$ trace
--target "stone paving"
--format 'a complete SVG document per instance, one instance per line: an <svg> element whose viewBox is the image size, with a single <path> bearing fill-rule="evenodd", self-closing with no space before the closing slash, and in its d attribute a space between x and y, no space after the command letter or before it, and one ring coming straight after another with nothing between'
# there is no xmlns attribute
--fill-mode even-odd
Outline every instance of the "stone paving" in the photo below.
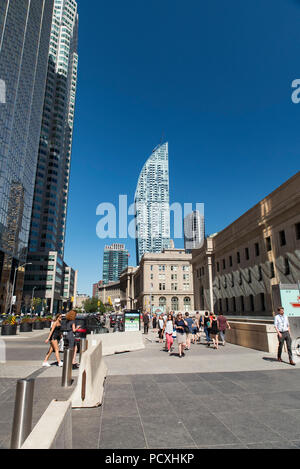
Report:
<svg viewBox="0 0 300 469"><path fill-rule="evenodd" d="M95 409L73 409L73 449L139 449L146 448L185 449L206 448L210 449L273 448L299 449L300 443L300 363L293 367L286 363L279 363L270 354L228 344L218 350L206 347L204 343L194 345L184 358L179 358L175 349L171 356L164 352L161 344L157 343L155 334L151 333L145 338L145 350L105 357L108 368L103 405ZM29 337L10 339L6 341L8 362L0 367L0 448L9 448L16 380L30 375L36 378L33 425L35 424L53 398L64 400L70 396L76 382L76 371L72 388L61 388L61 370L55 365L48 369L40 368L47 347L43 343L46 333L35 333ZM287 361L285 353L282 357Z"/></svg>

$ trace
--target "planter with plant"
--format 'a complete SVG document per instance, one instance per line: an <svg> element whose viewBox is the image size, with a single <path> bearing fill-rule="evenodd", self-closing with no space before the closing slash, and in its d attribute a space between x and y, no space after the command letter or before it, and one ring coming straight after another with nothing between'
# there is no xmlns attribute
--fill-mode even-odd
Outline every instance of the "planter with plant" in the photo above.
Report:
<svg viewBox="0 0 300 469"><path fill-rule="evenodd" d="M42 318L38 317L37 317L33 319L33 330L43 330L44 328L44 322Z"/></svg>
<svg viewBox="0 0 300 469"><path fill-rule="evenodd" d="M26 316L22 318L20 324L20 332L32 332L33 328L33 321L31 317L27 316Z"/></svg>
<svg viewBox="0 0 300 469"><path fill-rule="evenodd" d="M48 317L43 318L44 328L50 328L51 326L52 321L52 317L50 316L46 316Z"/></svg>
<svg viewBox="0 0 300 469"><path fill-rule="evenodd" d="M13 316L9 316L3 321L1 329L1 335L3 336L16 335L17 331L17 327L16 318Z"/></svg>

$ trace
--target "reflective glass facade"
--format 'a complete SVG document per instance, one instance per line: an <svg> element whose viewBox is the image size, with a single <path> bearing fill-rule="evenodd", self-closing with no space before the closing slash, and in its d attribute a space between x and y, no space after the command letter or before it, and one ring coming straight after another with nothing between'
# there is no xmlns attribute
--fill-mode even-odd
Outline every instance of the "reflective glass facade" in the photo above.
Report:
<svg viewBox="0 0 300 469"><path fill-rule="evenodd" d="M104 250L103 263L103 284L107 284L111 282L118 282L121 272L128 267L128 258L129 254L124 245L120 244L114 244L110 246L106 246Z"/></svg>
<svg viewBox="0 0 300 469"><path fill-rule="evenodd" d="M152 154L145 164L140 175L135 196L136 222L136 245L137 265L145 253L158 253L163 251L163 249L170 247L170 218L169 195L169 175L168 152L168 143L164 143L153 150Z"/></svg>
<svg viewBox="0 0 300 469"><path fill-rule="evenodd" d="M0 102L0 313L7 312L10 305L15 268L26 261L38 152L39 141L47 72L47 65L54 0L0 0L0 78L5 84L6 91L5 102ZM23 283L23 272L18 272L15 292L18 300L17 309L19 308Z"/></svg>
<svg viewBox="0 0 300 469"><path fill-rule="evenodd" d="M77 53L78 43L78 17L76 0L54 0L54 11L51 30L51 37L42 123L40 130L40 137L32 213L29 244L29 256L37 266L39 257L51 252L57 252L58 259L64 259L64 250L71 157L76 94L78 57ZM37 296L44 297L47 290L46 280L41 275L36 292ZM32 278L29 267L25 279L25 288L28 292L33 288L37 280ZM59 287L53 290L53 301L60 302L63 296L63 278Z"/></svg>

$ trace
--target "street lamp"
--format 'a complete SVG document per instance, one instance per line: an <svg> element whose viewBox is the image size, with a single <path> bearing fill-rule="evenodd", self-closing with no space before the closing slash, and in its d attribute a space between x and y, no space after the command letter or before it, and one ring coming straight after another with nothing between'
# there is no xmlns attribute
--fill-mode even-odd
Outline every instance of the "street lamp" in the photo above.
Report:
<svg viewBox="0 0 300 469"><path fill-rule="evenodd" d="M10 306L9 314L11 315L13 302L14 292L15 288L16 276L17 270L19 270L21 268L27 266L25 265L30 265L33 263L26 263L22 265L15 268L14 275L13 285L12 288L12 292Z"/></svg>
<svg viewBox="0 0 300 469"><path fill-rule="evenodd" d="M31 315L32 313L33 307L34 293L34 292L37 287L35 287L37 286L33 287L32 293L31 304Z"/></svg>

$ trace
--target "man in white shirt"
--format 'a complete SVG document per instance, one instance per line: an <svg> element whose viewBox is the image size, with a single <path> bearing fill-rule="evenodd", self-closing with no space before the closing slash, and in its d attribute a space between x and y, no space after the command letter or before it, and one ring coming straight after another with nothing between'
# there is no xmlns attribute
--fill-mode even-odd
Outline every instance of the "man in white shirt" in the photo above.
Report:
<svg viewBox="0 0 300 469"><path fill-rule="evenodd" d="M293 360L292 353L291 344L292 342L290 334L290 328L289 324L288 317L284 315L284 307L278 308L278 313L275 317L274 323L278 336L279 343L278 350L278 362L282 362L281 356L283 347L284 341L286 342L288 351L289 359L291 365L296 366Z"/></svg>

